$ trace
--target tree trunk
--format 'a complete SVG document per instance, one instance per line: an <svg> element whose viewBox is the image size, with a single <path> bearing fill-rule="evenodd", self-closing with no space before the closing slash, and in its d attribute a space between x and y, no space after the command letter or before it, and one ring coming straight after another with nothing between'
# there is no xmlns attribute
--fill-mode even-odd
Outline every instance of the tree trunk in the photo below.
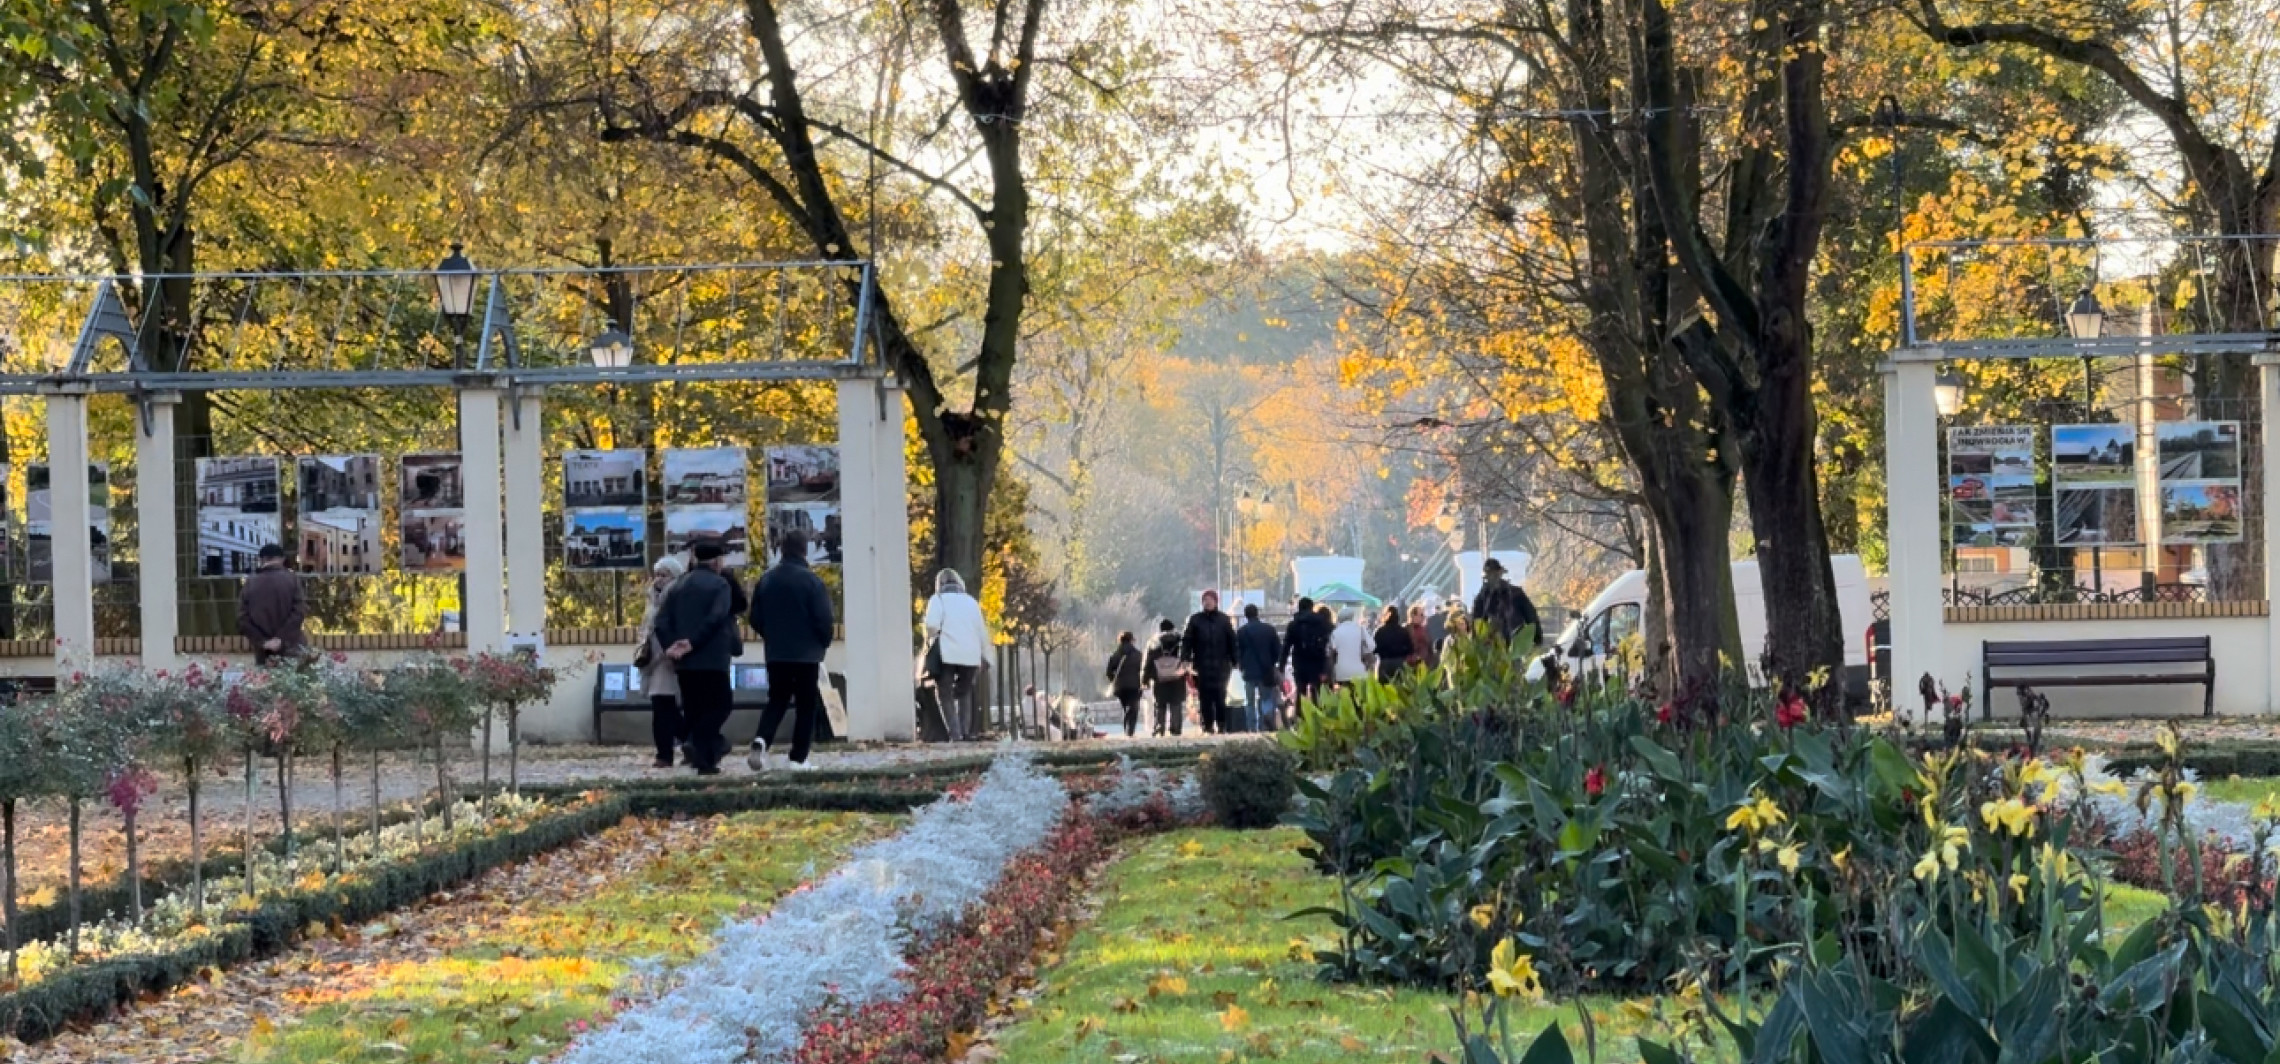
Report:
<svg viewBox="0 0 2280 1064"><path fill-rule="evenodd" d="M257 751L250 745L245 754L244 840L242 850L245 897L250 901L257 892L255 816L257 784Z"/></svg>
<svg viewBox="0 0 2280 1064"><path fill-rule="evenodd" d="M130 882L130 909L133 922L139 929L144 919L142 883L140 872L136 811L130 809L123 811L123 816L127 858L128 877Z"/></svg>
<svg viewBox="0 0 2280 1064"><path fill-rule="evenodd" d="M191 902L194 920L202 925L205 921L204 870L204 855L200 806L201 788L195 757L186 761L186 778L192 869Z"/></svg>
<svg viewBox="0 0 2280 1064"><path fill-rule="evenodd" d="M381 756L378 748L374 747L370 752L370 796L371 832L373 844L373 854L377 856L380 846L382 826L382 802L380 766Z"/></svg>
<svg viewBox="0 0 2280 1064"><path fill-rule="evenodd" d="M345 871L345 838L343 825L345 810L344 767L344 754L342 744L336 743L332 749L331 766L331 777L333 788L332 831L335 844L335 874Z"/></svg>
<svg viewBox="0 0 2280 1064"><path fill-rule="evenodd" d="M68 956L74 958L78 956L82 897L82 803L76 795L68 799L68 834L69 838L68 875Z"/></svg>
<svg viewBox="0 0 2280 1064"><path fill-rule="evenodd" d="M480 815L487 820L490 812L491 771L491 751L493 728L493 713L491 707L486 706L484 711L481 764Z"/></svg>
<svg viewBox="0 0 2280 1064"><path fill-rule="evenodd" d="M5 924L0 930L5 936L7 975L12 982L18 975L18 932L16 857L16 798L0 800L0 918Z"/></svg>
<svg viewBox="0 0 2280 1064"><path fill-rule="evenodd" d="M296 842L294 832L291 795L292 782L292 767L291 748L289 743L281 746L277 756L279 768L277 779L281 818L283 853L285 859L290 862L296 854Z"/></svg>
<svg viewBox="0 0 2280 1064"><path fill-rule="evenodd" d="M1767 643L1762 660L1767 684L1796 683L1823 716L1835 717L1844 711L1844 620L1836 597L1813 462L1814 420L1804 360L1791 363L1795 373L1767 376L1759 389L1760 410L1742 448L1743 486L1757 540L1762 599L1766 605Z"/></svg>
<svg viewBox="0 0 2280 1064"><path fill-rule="evenodd" d="M438 785L437 790L441 811L441 825L447 840L452 830L454 818L453 797L449 780L447 759L443 744L443 735L439 730L434 737L433 748Z"/></svg>
<svg viewBox="0 0 2280 1064"><path fill-rule="evenodd" d="M509 792L519 797L519 705L509 704L506 708L506 714L509 746L508 757L508 770Z"/></svg>

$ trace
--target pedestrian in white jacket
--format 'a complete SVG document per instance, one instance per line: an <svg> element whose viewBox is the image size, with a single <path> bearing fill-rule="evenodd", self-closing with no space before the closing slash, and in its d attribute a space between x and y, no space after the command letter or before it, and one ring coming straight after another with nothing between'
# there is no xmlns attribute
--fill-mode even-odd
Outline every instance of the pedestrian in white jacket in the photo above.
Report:
<svg viewBox="0 0 2280 1064"><path fill-rule="evenodd" d="M1331 638L1331 648L1333 655L1333 682L1342 685L1358 681L1367 677L1371 671L1363 659L1368 646L1368 637L1359 621L1362 608L1358 608L1334 627Z"/></svg>
<svg viewBox="0 0 2280 1064"><path fill-rule="evenodd" d="M946 567L936 574L936 594L928 601L923 622L941 665L932 678L950 741L964 741L972 737L974 681L992 640L980 603L966 591L959 572Z"/></svg>

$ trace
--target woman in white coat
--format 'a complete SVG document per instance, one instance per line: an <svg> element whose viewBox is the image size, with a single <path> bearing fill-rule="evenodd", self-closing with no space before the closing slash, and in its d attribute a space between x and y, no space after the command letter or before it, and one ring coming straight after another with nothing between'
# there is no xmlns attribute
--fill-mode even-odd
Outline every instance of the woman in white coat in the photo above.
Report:
<svg viewBox="0 0 2280 1064"><path fill-rule="evenodd" d="M991 644L991 635L979 602L967 592L958 571L946 567L936 574L936 595L927 603L923 623L941 664L935 678L937 697L950 741L964 741L970 738L976 677Z"/></svg>
<svg viewBox="0 0 2280 1064"><path fill-rule="evenodd" d="M1331 638L1331 648L1333 656L1332 680L1335 685L1342 686L1364 679L1371 673L1364 657L1370 641L1359 620L1362 615L1362 608L1358 607L1335 626Z"/></svg>

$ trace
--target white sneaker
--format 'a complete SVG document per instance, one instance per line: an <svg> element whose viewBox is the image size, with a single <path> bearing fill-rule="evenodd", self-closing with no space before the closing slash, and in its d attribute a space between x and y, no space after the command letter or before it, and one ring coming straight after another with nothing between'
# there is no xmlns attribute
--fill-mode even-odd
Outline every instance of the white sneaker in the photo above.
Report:
<svg viewBox="0 0 2280 1064"><path fill-rule="evenodd" d="M808 762L802 761L789 761L787 764L789 769L796 772L807 772L816 770L816 766Z"/></svg>
<svg viewBox="0 0 2280 1064"><path fill-rule="evenodd" d="M768 746L764 740L755 738L750 748L747 760L748 767L755 773L764 772L769 769Z"/></svg>

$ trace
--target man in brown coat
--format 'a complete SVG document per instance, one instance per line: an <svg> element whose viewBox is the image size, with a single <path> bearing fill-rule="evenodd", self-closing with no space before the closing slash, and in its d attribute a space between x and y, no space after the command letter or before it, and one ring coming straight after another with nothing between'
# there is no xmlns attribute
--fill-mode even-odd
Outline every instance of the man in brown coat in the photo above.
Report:
<svg viewBox="0 0 2280 1064"><path fill-rule="evenodd" d="M253 645L257 665L266 665L278 657L291 658L304 646L303 624L306 614L306 604L297 575L285 566L285 553L277 544L267 544L260 549L258 570L245 584L240 595L239 632Z"/></svg>

